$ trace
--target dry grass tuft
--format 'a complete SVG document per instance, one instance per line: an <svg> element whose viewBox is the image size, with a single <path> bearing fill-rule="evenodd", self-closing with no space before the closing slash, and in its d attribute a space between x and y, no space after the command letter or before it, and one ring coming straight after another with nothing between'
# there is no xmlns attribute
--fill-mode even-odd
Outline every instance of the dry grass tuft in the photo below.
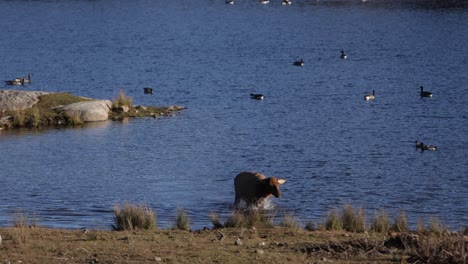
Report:
<svg viewBox="0 0 468 264"><path fill-rule="evenodd" d="M113 225L114 230L131 230L146 229L144 230L156 229L156 215L154 211L146 205L139 205L125 204L122 206L115 206L113 210L114 212L114 219L115 225Z"/></svg>
<svg viewBox="0 0 468 264"><path fill-rule="evenodd" d="M404 211L400 211L400 213L396 216L393 224L390 228L390 231L399 232L409 232L407 217L406 213Z"/></svg>
<svg viewBox="0 0 468 264"><path fill-rule="evenodd" d="M299 223L292 215L288 214L285 214L279 224L280 227L282 227L294 229L298 229L300 228L300 224Z"/></svg>
<svg viewBox="0 0 468 264"><path fill-rule="evenodd" d="M333 209L331 209L329 213L325 223L324 226L326 230L333 230L337 231L342 230L342 223L337 209L335 208Z"/></svg>
<svg viewBox="0 0 468 264"><path fill-rule="evenodd" d="M182 208L178 208L177 211L177 215L175 224L175 228L178 229L183 230L187 230L187 232L190 228L190 224L189 217L188 217L186 209Z"/></svg>
<svg viewBox="0 0 468 264"><path fill-rule="evenodd" d="M371 225L370 230L376 233L386 233L389 229L389 220L388 215L383 209L379 211L375 211L374 214Z"/></svg>
<svg viewBox="0 0 468 264"><path fill-rule="evenodd" d="M249 209L247 210L235 210L226 221L223 227L232 228L241 228L239 227L250 228L254 227L261 228L269 228L273 227L273 217L263 210Z"/></svg>
<svg viewBox="0 0 468 264"><path fill-rule="evenodd" d="M113 108L117 108L119 107L126 106L130 108L133 104L132 105L133 99L130 97L128 97L126 96L124 91L122 90L120 90L118 95L117 98L114 99L113 104Z"/></svg>
<svg viewBox="0 0 468 264"><path fill-rule="evenodd" d="M336 231L343 230L351 232L365 232L366 221L364 209L360 208L355 210L350 204L345 204L342 209L340 214L336 208L330 210L324 226L326 230L334 230Z"/></svg>
<svg viewBox="0 0 468 264"><path fill-rule="evenodd" d="M212 223L215 229L219 228L223 228L224 226L219 219L218 215L214 212L211 212L209 216Z"/></svg>
<svg viewBox="0 0 468 264"><path fill-rule="evenodd" d="M18 210L17 212L16 210L14 222L15 228L11 230L10 235L13 242L18 245L22 245L28 242L30 235L31 229L37 227L38 225L38 216L35 212L31 215L24 213L20 210Z"/></svg>

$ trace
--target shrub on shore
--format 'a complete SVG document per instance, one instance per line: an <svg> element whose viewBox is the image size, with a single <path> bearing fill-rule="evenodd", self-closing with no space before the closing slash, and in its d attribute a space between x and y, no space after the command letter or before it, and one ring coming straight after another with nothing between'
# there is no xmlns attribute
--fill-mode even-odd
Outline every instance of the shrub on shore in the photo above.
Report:
<svg viewBox="0 0 468 264"><path fill-rule="evenodd" d="M132 230L145 229L147 230L156 229L156 215L154 211L146 205L139 205L125 204L122 206L115 206L113 210L114 212L114 222L113 229L121 231L122 230Z"/></svg>

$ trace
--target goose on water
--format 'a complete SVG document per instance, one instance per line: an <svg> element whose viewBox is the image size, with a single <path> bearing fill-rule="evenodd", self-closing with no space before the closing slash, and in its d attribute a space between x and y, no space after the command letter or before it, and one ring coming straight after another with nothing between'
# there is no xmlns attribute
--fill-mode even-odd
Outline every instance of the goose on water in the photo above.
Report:
<svg viewBox="0 0 468 264"><path fill-rule="evenodd" d="M418 141L417 140L415 145L417 149L432 151L436 151L437 149L438 148L434 145L427 145L422 142Z"/></svg>
<svg viewBox="0 0 468 264"><path fill-rule="evenodd" d="M420 86L420 96L423 97L432 97L433 94L432 93L428 91L424 91L424 87L422 86Z"/></svg>
<svg viewBox="0 0 468 264"><path fill-rule="evenodd" d="M251 93L250 96L252 99L261 100L265 99L264 98L264 95L262 94L255 94Z"/></svg>
<svg viewBox="0 0 468 264"><path fill-rule="evenodd" d="M294 61L293 64L293 65L303 67L304 65L304 60L302 58L298 61Z"/></svg>
<svg viewBox="0 0 468 264"><path fill-rule="evenodd" d="M22 78L17 78L10 80L5 81L6 84L9 85L24 85L24 83L29 83L33 82L31 80L32 75L33 74L29 73L27 78L21 77Z"/></svg>
<svg viewBox="0 0 468 264"><path fill-rule="evenodd" d="M8 85L22 85L25 83L21 80L23 79L17 78L16 78L12 80L8 80L4 82Z"/></svg>
<svg viewBox="0 0 468 264"><path fill-rule="evenodd" d="M142 89L144 89L144 94L152 94L153 93L153 89L151 88L146 87Z"/></svg>
<svg viewBox="0 0 468 264"><path fill-rule="evenodd" d="M364 98L366 101L369 100L374 100L375 98L375 92L373 89L372 94L365 95Z"/></svg>
<svg viewBox="0 0 468 264"><path fill-rule="evenodd" d="M31 83L32 81L31 79L32 75L33 74L29 73L27 78L18 78L24 83Z"/></svg>
<svg viewBox="0 0 468 264"><path fill-rule="evenodd" d="M342 59L346 59L347 57L347 56L344 52L342 49L340 57Z"/></svg>

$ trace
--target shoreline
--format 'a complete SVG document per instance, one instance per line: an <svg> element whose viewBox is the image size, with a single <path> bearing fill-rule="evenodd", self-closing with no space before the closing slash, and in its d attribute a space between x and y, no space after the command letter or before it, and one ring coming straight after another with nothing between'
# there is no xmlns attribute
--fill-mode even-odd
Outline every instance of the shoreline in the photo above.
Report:
<svg viewBox="0 0 468 264"><path fill-rule="evenodd" d="M0 255L5 263L143 263L151 262L170 263L415 263L419 262L438 263L462 263L466 258L468 237L455 234L450 236L432 234L404 233L358 233L331 231L311 231L285 227L263 228L233 228L207 229L195 231L172 230L140 230L118 231L86 230L72 230L41 228L15 227L17 228L0 228L1 241L0 246ZM455 243L453 248L442 248L438 245L448 242ZM424 241L429 241L433 244L425 246Z"/></svg>

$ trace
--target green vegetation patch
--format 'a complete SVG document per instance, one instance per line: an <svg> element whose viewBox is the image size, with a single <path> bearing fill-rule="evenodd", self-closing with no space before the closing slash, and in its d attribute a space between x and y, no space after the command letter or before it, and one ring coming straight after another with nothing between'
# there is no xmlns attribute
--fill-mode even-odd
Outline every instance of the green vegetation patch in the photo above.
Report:
<svg viewBox="0 0 468 264"><path fill-rule="evenodd" d="M69 93L49 93L51 94L46 94L39 97L39 102L34 106L42 110L47 110L58 106L71 104L83 101L92 101L92 99L82 97L78 96L75 96Z"/></svg>

